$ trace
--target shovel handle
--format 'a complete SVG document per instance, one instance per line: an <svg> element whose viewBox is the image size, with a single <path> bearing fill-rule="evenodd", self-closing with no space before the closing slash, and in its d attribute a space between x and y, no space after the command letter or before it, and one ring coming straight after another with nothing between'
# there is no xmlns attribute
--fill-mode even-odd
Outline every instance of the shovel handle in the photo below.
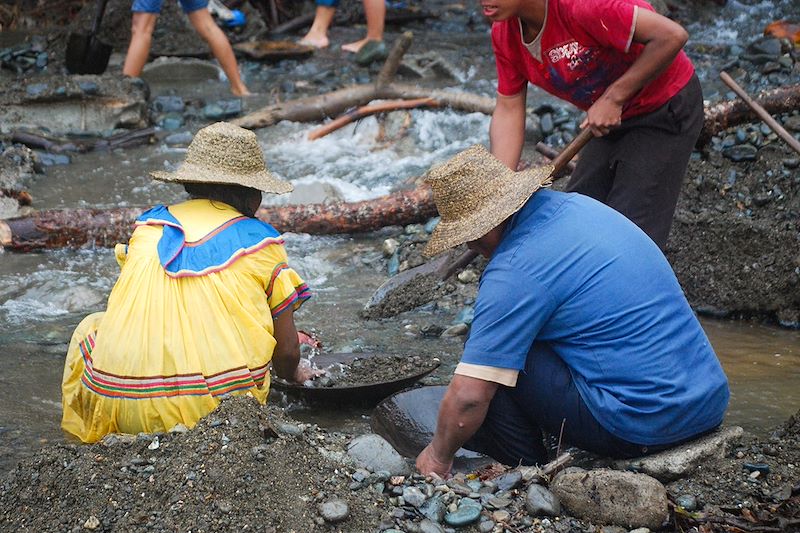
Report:
<svg viewBox="0 0 800 533"><path fill-rule="evenodd" d="M551 163L554 168L552 173L552 177L556 177L565 169L567 165L572 159L588 142L593 136L593 134L589 128L581 130L581 131L560 153L560 154L553 159Z"/></svg>
<svg viewBox="0 0 800 533"><path fill-rule="evenodd" d="M103 17L108 0L97 0L96 5L96 10L92 25L90 36L96 35L99 30L100 24Z"/></svg>
<svg viewBox="0 0 800 533"><path fill-rule="evenodd" d="M796 139L778 122L756 101L726 72L722 70L720 77L724 83L736 93L759 117L766 124L793 149L800 154L800 142Z"/></svg>
<svg viewBox="0 0 800 533"><path fill-rule="evenodd" d="M450 277L457 271L461 270L468 265L479 255L478 252L469 249L464 252L451 263L448 265L446 269L442 271L441 278L442 281L446 281Z"/></svg>

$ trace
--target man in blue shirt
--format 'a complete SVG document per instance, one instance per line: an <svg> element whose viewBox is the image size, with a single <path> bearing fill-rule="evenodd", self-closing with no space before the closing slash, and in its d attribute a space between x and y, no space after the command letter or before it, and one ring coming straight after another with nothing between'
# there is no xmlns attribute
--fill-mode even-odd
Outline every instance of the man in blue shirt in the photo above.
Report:
<svg viewBox="0 0 800 533"><path fill-rule="evenodd" d="M432 442L417 457L417 468L425 474L447 475L452 465L453 454L463 445L509 465L544 463L547 457L541 430L562 435L567 444L612 457L634 457L664 449L714 430L722 421L729 398L727 379L668 262L652 240L624 216L588 196L540 189L547 181L540 169L512 172L480 146L474 146L431 172L429 180L441 218L424 253L431 256L463 243L490 259L481 279L470 336L440 408L437 428Z"/></svg>

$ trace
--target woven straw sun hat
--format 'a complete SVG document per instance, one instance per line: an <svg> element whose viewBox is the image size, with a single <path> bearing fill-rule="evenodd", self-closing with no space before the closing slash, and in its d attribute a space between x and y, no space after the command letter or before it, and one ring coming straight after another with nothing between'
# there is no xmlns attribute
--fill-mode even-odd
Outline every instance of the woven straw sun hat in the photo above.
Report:
<svg viewBox="0 0 800 533"><path fill-rule="evenodd" d="M550 184L553 165L547 165L518 172L513 171L497 159L484 146L476 145L465 150L431 171L425 181L432 187L434 200L441 217L423 253L430 258L450 248L482 237L520 209L535 191Z"/></svg>
<svg viewBox="0 0 800 533"><path fill-rule="evenodd" d="M257 189L269 193L281 194L291 192L294 187L289 183L279 179L268 170L256 135L251 131L227 122L217 122L198 131L188 148L185 160L175 172L155 171L150 173L153 178L164 182L233 184Z"/></svg>

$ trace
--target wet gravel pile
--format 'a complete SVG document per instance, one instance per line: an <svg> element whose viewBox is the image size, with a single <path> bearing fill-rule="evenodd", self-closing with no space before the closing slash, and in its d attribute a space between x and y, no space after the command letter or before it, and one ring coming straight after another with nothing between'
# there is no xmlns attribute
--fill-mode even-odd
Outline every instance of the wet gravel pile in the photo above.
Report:
<svg viewBox="0 0 800 533"><path fill-rule="evenodd" d="M239 397L226 400L193 430L154 435L113 435L94 445L49 445L19 464L0 484L0 521L3 531L101 531L288 532L293 531L396 532L599 532L599 526L572 518L564 511L548 517L545 511L534 511L525 471L491 466L472 473L461 473L446 481L357 467L347 453L349 437L293 421L277 409L260 407L252 398ZM666 486L673 510L662 531L683 531L700 526L704 532L727 531L724 522L746 521L754 527L782 527L762 531L792 531L800 514L800 490L797 472L800 466L800 412L766 440L747 439L723 459L707 462L697 473ZM606 525L604 532L623 532L629 529Z"/></svg>
<svg viewBox="0 0 800 533"><path fill-rule="evenodd" d="M279 410L263 410L254 399L242 397L223 402L218 410L206 417L190 432L125 437L111 436L93 446L64 444L47 447L18 466L4 479L0 496L0 522L4 531L186 531L201 532L280 531L329 531L316 506L337 497L349 503L349 531L371 529L362 525L380 520L371 516L371 505L355 504L361 499L346 487L351 483L334 450L342 450L344 436L321 433L282 418Z"/></svg>
<svg viewBox="0 0 800 533"><path fill-rule="evenodd" d="M368 385L394 381L423 373L438 366L438 360L428 357L398 355L394 356L390 355L381 357L357 358L346 364L335 364L323 369L323 374L310 382L308 385L314 387L349 387L361 385Z"/></svg>

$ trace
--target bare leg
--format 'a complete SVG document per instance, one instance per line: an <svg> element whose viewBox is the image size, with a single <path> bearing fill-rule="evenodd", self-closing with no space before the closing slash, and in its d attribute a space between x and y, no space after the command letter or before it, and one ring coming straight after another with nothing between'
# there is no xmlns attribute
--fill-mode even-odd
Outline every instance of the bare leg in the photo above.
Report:
<svg viewBox="0 0 800 533"><path fill-rule="evenodd" d="M382 41L383 37L386 9L385 0L364 0L364 7L367 26L367 32L366 37L358 41L342 45L343 50L351 52L358 52L364 44L369 41Z"/></svg>
<svg viewBox="0 0 800 533"><path fill-rule="evenodd" d="M316 7L315 17L311 27L308 32L298 43L304 44L320 48L326 48L329 44L329 40L327 34L328 30L332 23L335 12L334 7L320 5Z"/></svg>
<svg viewBox="0 0 800 533"><path fill-rule="evenodd" d="M220 64L230 83L232 93L237 96L245 96L251 94L242 81L235 56L229 41L223 31L219 28L208 10L204 8L192 12L188 14L189 19L196 31L209 45L213 54Z"/></svg>
<svg viewBox="0 0 800 533"><path fill-rule="evenodd" d="M132 15L131 39L123 67L123 75L135 77L139 77L148 58L152 39L152 35L157 19L158 15L154 13L134 12Z"/></svg>

